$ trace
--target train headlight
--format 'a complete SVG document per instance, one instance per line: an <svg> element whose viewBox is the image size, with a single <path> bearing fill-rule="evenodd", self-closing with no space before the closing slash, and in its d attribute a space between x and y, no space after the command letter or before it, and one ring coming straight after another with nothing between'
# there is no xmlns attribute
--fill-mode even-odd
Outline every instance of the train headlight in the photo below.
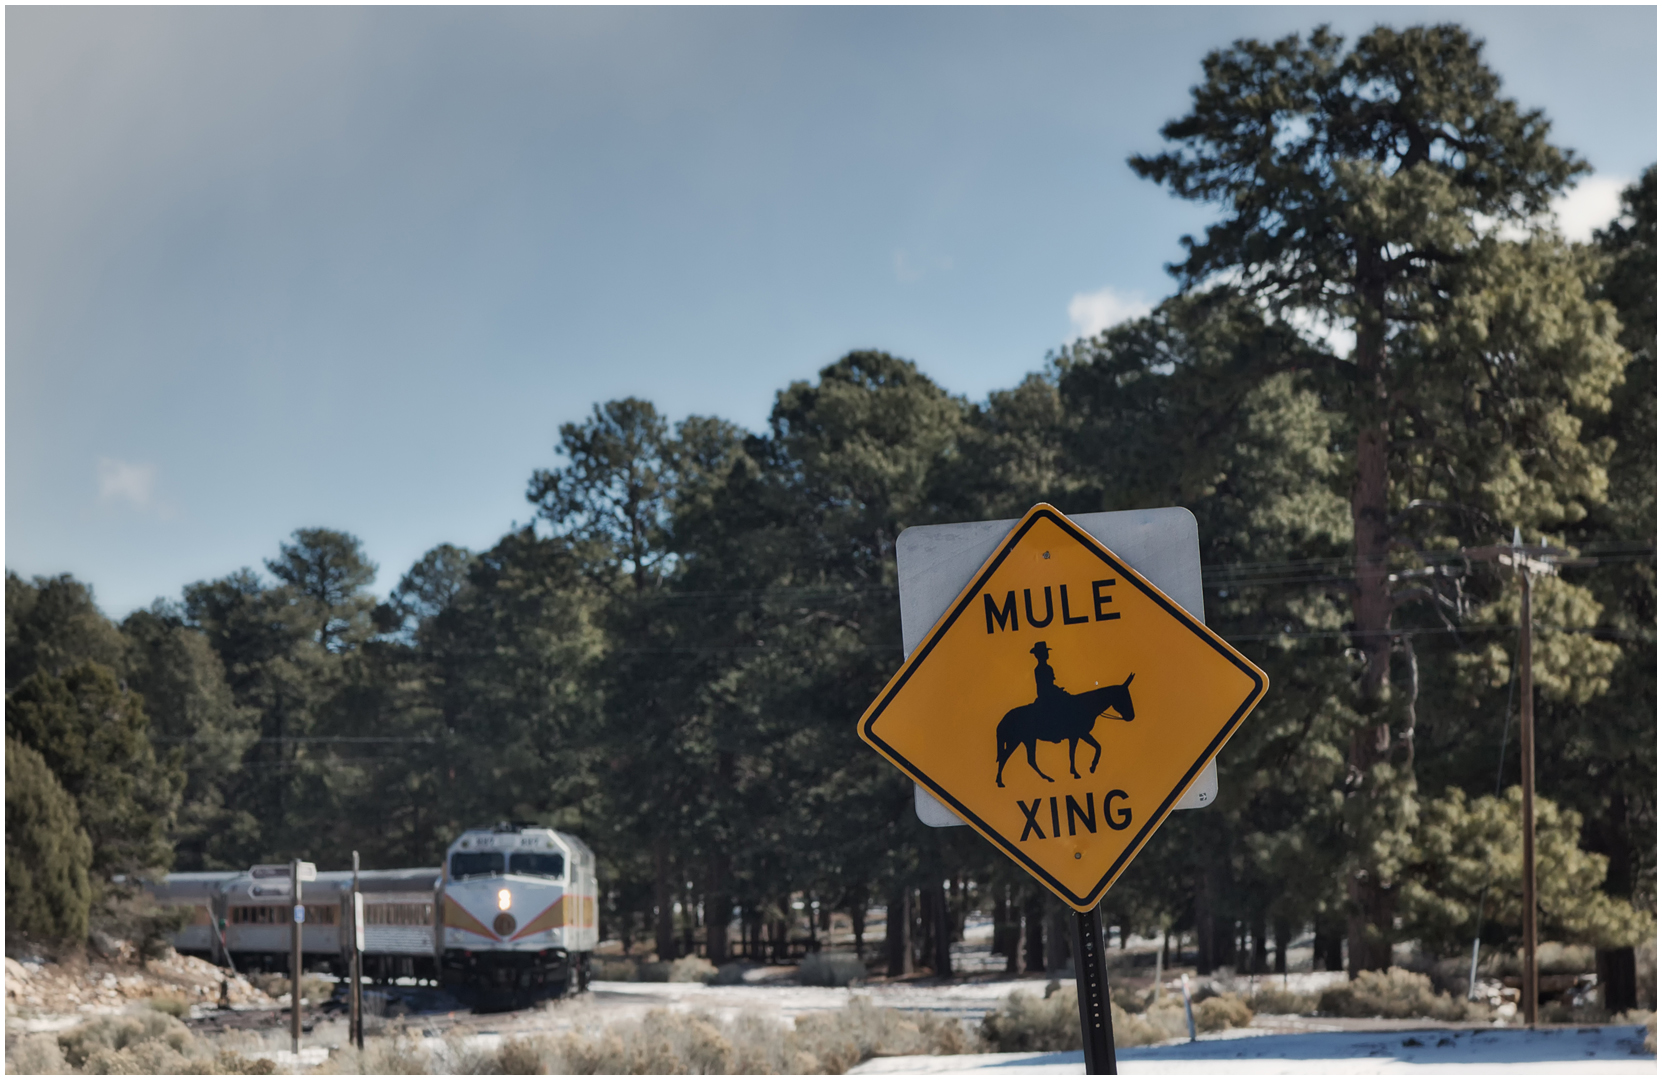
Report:
<svg viewBox="0 0 1662 1080"><path fill-rule="evenodd" d="M497 895L497 902L500 911L507 911L512 905L512 895L509 889L500 889Z"/></svg>

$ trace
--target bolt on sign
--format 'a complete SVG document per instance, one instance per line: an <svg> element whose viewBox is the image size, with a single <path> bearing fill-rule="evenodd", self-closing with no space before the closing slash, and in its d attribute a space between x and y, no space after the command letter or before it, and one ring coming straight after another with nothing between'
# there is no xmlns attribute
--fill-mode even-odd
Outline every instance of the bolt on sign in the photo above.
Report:
<svg viewBox="0 0 1662 1080"><path fill-rule="evenodd" d="M859 721L861 738L1077 910L1093 909L1268 689L1263 672L1053 506L1037 504L1022 518L982 565Z"/></svg>

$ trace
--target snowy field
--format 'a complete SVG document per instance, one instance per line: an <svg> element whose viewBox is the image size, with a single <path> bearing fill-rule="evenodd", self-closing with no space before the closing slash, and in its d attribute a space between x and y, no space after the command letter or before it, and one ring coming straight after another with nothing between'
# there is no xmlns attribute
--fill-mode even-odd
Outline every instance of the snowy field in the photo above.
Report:
<svg viewBox="0 0 1662 1080"><path fill-rule="evenodd" d="M1431 1029L1414 1031L1260 1034L1248 1029L1198 1041L1128 1049L1118 1055L1119 1072L1126 1075L1305 1074L1334 1075L1379 1074L1474 1075L1657 1074L1657 1058L1644 1052L1642 1026L1540 1029ZM851 1074L1084 1074L1082 1053L1059 1053L892 1057L871 1060L850 1070Z"/></svg>

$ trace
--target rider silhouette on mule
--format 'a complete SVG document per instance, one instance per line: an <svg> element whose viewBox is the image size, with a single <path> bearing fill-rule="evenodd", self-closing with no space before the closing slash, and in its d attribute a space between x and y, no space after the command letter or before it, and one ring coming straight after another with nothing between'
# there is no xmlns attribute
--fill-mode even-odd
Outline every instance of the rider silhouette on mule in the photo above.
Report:
<svg viewBox="0 0 1662 1080"><path fill-rule="evenodd" d="M1048 698L1053 699L1058 695L1065 695L1065 691L1057 685L1053 668L1048 663L1050 651L1046 642L1042 641L1036 643L1030 651L1036 658L1036 665L1034 673L1037 693L1036 703L1043 702Z"/></svg>
<svg viewBox="0 0 1662 1080"><path fill-rule="evenodd" d="M1070 694L1057 685L1053 668L1048 663L1050 650L1046 642L1040 641L1030 650L1036 659L1035 671L1036 701L1010 710L998 725L996 734L998 766L997 785L1003 788L1002 773L1004 766L1017 747L1025 746L1028 763L1042 779L1054 781L1039 768L1036 758L1036 742L1069 742L1070 773L1078 780L1075 756L1079 742L1084 742L1095 751L1088 771L1094 773L1101 756L1101 746L1091 735L1097 717L1112 708L1124 722L1134 719L1134 710L1129 690L1132 674L1121 684L1096 688L1077 695Z"/></svg>

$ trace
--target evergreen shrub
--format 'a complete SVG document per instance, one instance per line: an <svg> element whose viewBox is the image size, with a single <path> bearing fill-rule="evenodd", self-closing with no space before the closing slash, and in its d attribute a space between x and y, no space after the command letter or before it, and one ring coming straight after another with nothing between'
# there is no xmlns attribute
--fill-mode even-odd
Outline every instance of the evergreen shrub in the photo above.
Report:
<svg viewBox="0 0 1662 1080"><path fill-rule="evenodd" d="M81 827L77 805L55 776L40 753L9 736L5 741L5 867L5 922L7 933L46 941L78 945L86 941L91 900L89 873L92 856L91 841Z"/></svg>

